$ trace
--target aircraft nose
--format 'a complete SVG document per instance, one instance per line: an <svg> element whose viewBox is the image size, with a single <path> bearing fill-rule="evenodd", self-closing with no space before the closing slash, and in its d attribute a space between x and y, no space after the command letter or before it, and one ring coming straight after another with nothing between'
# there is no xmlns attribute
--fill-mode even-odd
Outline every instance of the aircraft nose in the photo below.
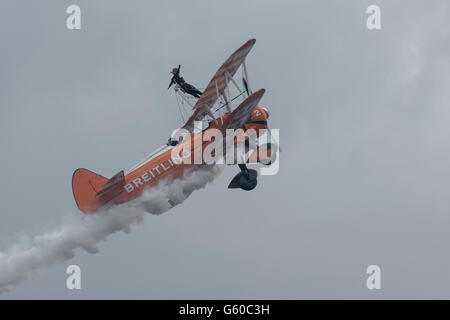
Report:
<svg viewBox="0 0 450 320"><path fill-rule="evenodd" d="M270 114L267 108L265 107L261 107L261 108L265 113L266 120L268 117L269 119Z"/></svg>

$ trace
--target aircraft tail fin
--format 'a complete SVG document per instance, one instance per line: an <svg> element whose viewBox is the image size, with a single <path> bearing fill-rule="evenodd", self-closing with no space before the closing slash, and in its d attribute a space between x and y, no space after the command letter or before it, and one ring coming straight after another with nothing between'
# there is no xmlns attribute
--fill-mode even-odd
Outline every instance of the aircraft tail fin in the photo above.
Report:
<svg viewBox="0 0 450 320"><path fill-rule="evenodd" d="M104 200L96 197L97 193L101 191L103 185L105 185L108 181L108 179L89 170L83 168L79 168L73 173L72 182L72 188L74 197L77 205L79 209L85 213L88 213L96 210L104 204Z"/></svg>

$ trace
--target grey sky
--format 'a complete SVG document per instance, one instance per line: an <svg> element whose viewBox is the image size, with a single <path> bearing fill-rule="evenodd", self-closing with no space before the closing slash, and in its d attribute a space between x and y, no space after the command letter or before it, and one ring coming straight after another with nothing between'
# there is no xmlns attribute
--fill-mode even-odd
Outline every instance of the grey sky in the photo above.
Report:
<svg viewBox="0 0 450 320"><path fill-rule="evenodd" d="M100 253L92 255L79 251L74 259L41 272L0 298L22 298L449 298L450 156L449 96L450 80L450 5L449 1L312 1L44 1L36 2L5 0L0 3L0 151L0 250L5 250L24 233L32 235L57 227L63 215L74 208L71 186L72 171L83 166L108 177L130 166L166 141L173 129L181 124L173 91L166 91L171 68L181 63L184 78L203 88L226 58L247 39L256 38L256 43L247 60L253 89L266 88L262 103L271 111L269 126L280 129L282 151L279 175L260 177L258 187L251 193L225 189L239 169L229 166L213 185L192 195L185 203L160 216L150 216L129 235L117 234L100 244ZM83 290L75 292L65 289L65 268L70 264L81 265ZM82 31L70 31L65 28L66 6L76 2L82 9ZM365 289L366 267L374 263L382 268L382 290L376 292ZM366 27L366 7L372 3L381 6L382 30L370 32Z"/></svg>

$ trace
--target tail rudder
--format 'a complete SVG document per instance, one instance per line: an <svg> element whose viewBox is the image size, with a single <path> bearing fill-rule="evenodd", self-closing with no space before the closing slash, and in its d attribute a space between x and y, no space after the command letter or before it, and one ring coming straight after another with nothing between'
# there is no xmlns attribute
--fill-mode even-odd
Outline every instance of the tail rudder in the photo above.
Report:
<svg viewBox="0 0 450 320"><path fill-rule="evenodd" d="M96 210L100 208L104 202L103 200L95 197L105 183L107 183L108 179L89 170L83 168L79 168L73 173L72 182L72 188L75 201L79 209L85 213L88 213Z"/></svg>

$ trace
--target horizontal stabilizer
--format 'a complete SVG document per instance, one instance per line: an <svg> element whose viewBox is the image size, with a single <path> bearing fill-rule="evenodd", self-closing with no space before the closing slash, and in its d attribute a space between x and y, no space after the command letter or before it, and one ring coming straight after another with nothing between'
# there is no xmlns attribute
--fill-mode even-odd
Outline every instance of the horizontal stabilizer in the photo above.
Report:
<svg viewBox="0 0 450 320"><path fill-rule="evenodd" d="M105 200L110 199L116 196L121 193L123 189L122 188L125 184L125 180L124 171L122 170L106 182L95 196L95 198L100 198Z"/></svg>

